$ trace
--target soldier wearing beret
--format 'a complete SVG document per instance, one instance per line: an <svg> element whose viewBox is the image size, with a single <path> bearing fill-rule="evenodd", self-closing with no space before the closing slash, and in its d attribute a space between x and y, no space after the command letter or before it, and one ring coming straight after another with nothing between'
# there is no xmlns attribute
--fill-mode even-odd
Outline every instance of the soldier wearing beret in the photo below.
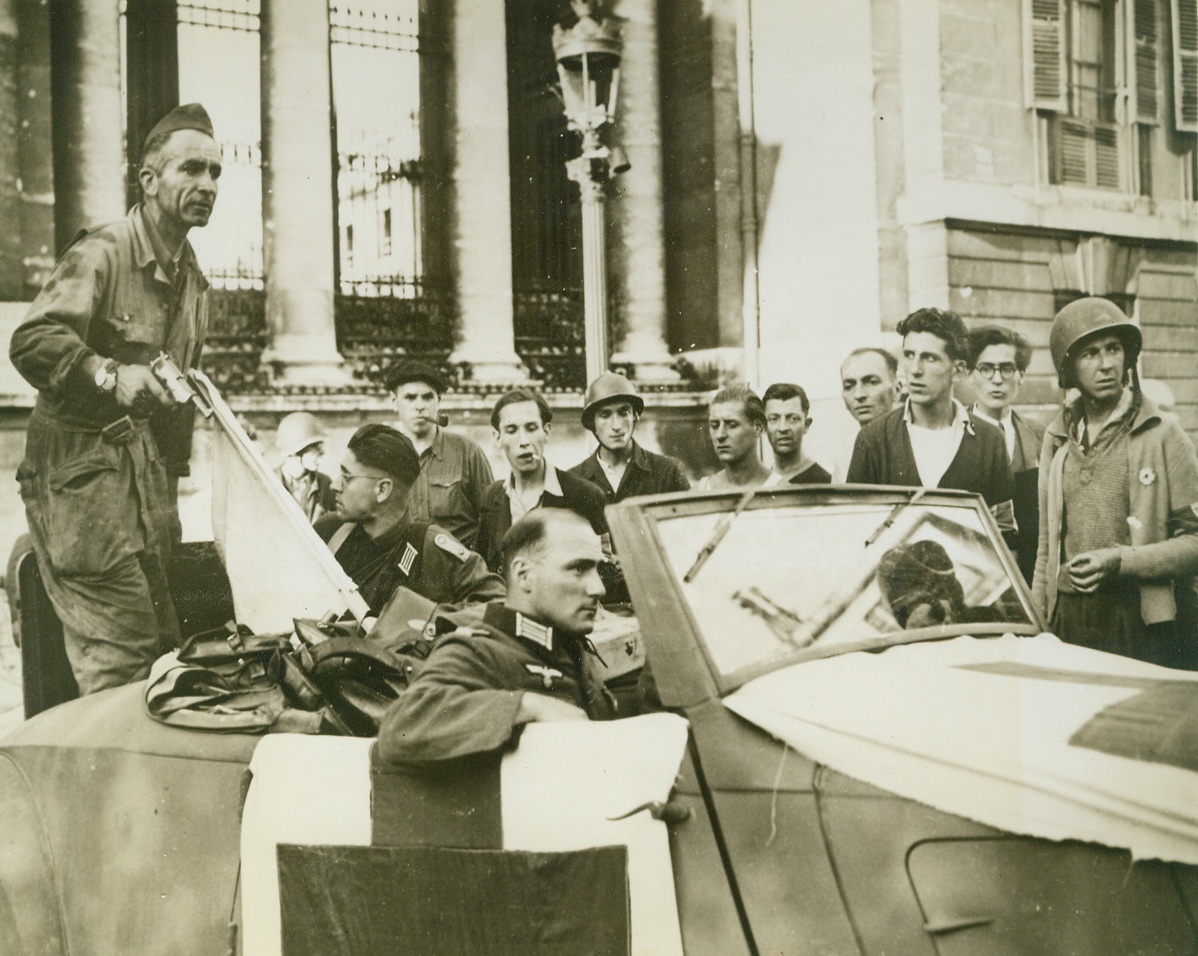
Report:
<svg viewBox="0 0 1198 956"><path fill-rule="evenodd" d="M171 110L145 139L138 176L143 198L123 220L81 233L65 251L10 342L13 366L40 393L28 426L25 456L17 475L42 579L63 627L67 655L82 695L143 678L158 655L179 642L178 622L166 584L165 563L180 531L176 499L178 477L188 473L194 418L191 405L176 405L149 367L161 351L183 370L196 367L207 329L206 283L187 238L190 229L207 225L216 199L222 160L207 112L197 103Z"/></svg>
<svg viewBox="0 0 1198 956"><path fill-rule="evenodd" d="M462 605L502 598L505 592L502 579L488 571L481 557L464 546L444 528L428 521L414 519L407 505L409 491L419 476L420 464L410 441L391 426L375 423L363 426L351 438L341 464L336 499L337 512L319 519L313 527L357 586L372 612L378 614L401 585L438 604Z"/></svg>
<svg viewBox="0 0 1198 956"><path fill-rule="evenodd" d="M429 365L415 360L402 360L387 375L386 384L393 394L398 417L397 428L411 441L419 456L420 474L410 492L408 502L413 519L437 522L468 547L475 547L483 493L494 480L492 470L485 454L475 442L447 430L442 424L440 405L446 386L444 378Z"/></svg>
<svg viewBox="0 0 1198 956"><path fill-rule="evenodd" d="M379 733L378 756L391 764L424 765L514 746L524 725L531 722L614 718L617 710L603 683L602 665L589 639L604 590L598 571L603 555L599 538L585 519L563 508L533 510L513 524L503 539L504 567L508 590L506 600L487 605L482 622L470 622L440 637L414 682L385 715Z"/></svg>

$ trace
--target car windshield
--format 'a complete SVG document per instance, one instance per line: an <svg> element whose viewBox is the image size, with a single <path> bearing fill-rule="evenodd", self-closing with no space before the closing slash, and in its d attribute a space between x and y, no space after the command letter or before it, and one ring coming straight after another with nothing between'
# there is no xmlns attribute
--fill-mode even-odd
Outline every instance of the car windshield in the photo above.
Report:
<svg viewBox="0 0 1198 956"><path fill-rule="evenodd" d="M963 633L1036 632L1025 589L1007 552L1001 554L996 530L977 499L917 493L882 495L760 495L745 509L743 499L699 502L654 513L657 533L710 660L723 680L759 673L792 660L913 639L913 635L939 636Z"/></svg>

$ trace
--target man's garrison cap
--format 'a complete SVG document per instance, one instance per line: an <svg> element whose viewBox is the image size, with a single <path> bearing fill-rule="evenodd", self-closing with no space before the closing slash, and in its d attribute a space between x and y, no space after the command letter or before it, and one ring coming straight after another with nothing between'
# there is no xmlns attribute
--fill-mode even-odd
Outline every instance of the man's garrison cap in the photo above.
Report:
<svg viewBox="0 0 1198 956"><path fill-rule="evenodd" d="M175 107L158 121L148 134L143 144L143 155L150 142L157 136L178 130L195 129L214 137L212 122L205 108L200 103L190 103Z"/></svg>

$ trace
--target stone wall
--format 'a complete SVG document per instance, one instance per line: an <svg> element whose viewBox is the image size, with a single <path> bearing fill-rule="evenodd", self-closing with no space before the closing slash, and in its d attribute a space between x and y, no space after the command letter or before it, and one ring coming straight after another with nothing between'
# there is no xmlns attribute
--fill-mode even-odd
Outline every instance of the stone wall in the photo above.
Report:
<svg viewBox="0 0 1198 956"><path fill-rule="evenodd" d="M1022 4L1003 0L941 0L940 34L943 93L943 141L945 178L980 183L1032 185L1035 181L1037 156L1033 133L1033 115L1024 102Z"/></svg>

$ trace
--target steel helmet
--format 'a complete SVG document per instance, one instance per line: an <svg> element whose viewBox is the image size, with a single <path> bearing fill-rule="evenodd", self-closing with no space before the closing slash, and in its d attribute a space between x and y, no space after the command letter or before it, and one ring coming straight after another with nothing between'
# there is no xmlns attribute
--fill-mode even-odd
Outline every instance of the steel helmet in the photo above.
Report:
<svg viewBox="0 0 1198 956"><path fill-rule="evenodd" d="M629 401L638 417L644 410L644 402L630 381L622 374L606 371L593 381L586 390L581 420L584 427L593 431L594 413L598 406L616 399L624 399Z"/></svg>
<svg viewBox="0 0 1198 956"><path fill-rule="evenodd" d="M1126 355L1126 367L1130 370L1136 365L1142 346L1142 336L1139 328L1129 320L1119 307L1109 300L1098 297L1085 297L1069 303L1058 312L1053 322L1050 335L1050 349L1060 386L1065 389L1073 386L1072 372L1069 366L1080 342L1098 333L1113 333L1121 337Z"/></svg>
<svg viewBox="0 0 1198 956"><path fill-rule="evenodd" d="M327 432L316 417L308 412L299 411L288 414L280 420L276 434L276 448L285 458L297 455L310 445L327 440Z"/></svg>

